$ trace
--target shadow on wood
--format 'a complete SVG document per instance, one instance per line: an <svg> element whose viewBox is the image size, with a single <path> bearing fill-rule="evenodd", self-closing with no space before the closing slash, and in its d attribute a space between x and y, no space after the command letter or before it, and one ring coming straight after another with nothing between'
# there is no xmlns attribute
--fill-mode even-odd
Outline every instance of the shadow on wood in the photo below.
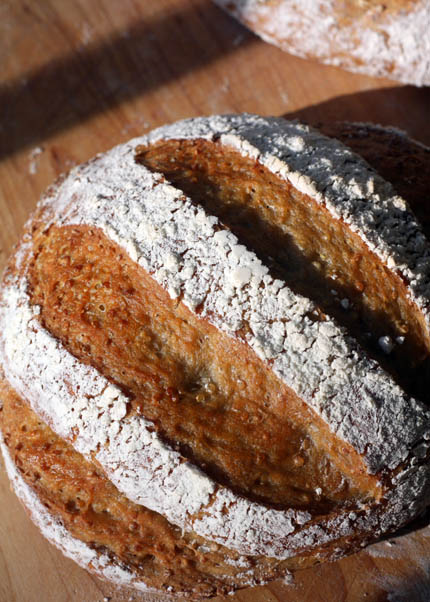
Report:
<svg viewBox="0 0 430 602"><path fill-rule="evenodd" d="M401 86L360 92L354 94L339 96L318 104L307 107L284 115L287 119L297 119L314 125L336 121L369 122L369 114L373 115L371 121L384 125L390 125L404 130L414 138L430 145L430 88L418 88L411 86Z"/></svg>
<svg viewBox="0 0 430 602"><path fill-rule="evenodd" d="M0 159L28 145L34 145L56 132L66 129L124 101L181 77L190 72L200 68L237 49L236 39L240 36L241 46L255 43L258 39L211 3L201 0L185 10L175 9L157 20L139 22L126 30L93 45L76 47L73 52L17 79L0 85Z"/></svg>

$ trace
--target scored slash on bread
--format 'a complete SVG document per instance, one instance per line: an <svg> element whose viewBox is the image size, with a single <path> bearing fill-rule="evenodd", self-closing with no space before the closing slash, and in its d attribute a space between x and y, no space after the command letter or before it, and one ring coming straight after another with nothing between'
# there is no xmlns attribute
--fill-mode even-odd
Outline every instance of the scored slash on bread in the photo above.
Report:
<svg viewBox="0 0 430 602"><path fill-rule="evenodd" d="M384 77L419 86L430 85L430 6L427 0L389 0L384 2L360 0L298 0L214 0L218 5L237 18L264 40L279 47L289 53L376 77Z"/></svg>
<svg viewBox="0 0 430 602"><path fill-rule="evenodd" d="M148 136L128 142L75 169L44 197L5 276L0 314L2 363L6 387L2 429L8 446L15 428L6 403L13 404L10 386L55 433L100 470L126 499L160 514L193 539L194 568L180 566L180 559L159 557L160 567L170 566L170 574L127 561L134 580L160 589L193 592L192 581L199 582L199 596L276 577L283 571L351 551L419 514L428 505L430 414L428 409L430 264L429 244L403 200L362 160L340 144L301 124L247 115L192 119L155 130ZM205 570L194 566L210 542L220 547L226 561L210 559ZM324 293L311 300L316 281ZM67 523L67 511L57 512L60 520ZM128 564L116 550L117 561Z"/></svg>

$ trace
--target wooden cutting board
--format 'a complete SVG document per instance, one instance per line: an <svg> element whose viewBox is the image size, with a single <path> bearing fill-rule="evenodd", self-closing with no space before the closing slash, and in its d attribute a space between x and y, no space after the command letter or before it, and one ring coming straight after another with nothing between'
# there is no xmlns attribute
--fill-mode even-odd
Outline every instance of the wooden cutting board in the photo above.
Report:
<svg viewBox="0 0 430 602"><path fill-rule="evenodd" d="M262 114L297 116L312 123L333 120L370 121L402 127L417 139L430 144L430 90L413 88L357 75L297 59L261 42L206 0L121 0L45 0L39 3L22 0L3 0L0 4L0 269L17 239L22 226L42 191L60 173L119 142L166 122L200 114L250 111ZM430 528L419 525L410 532L371 547L351 557L296 574L291 582L240 591L231 599L246 602L351 602L384 600L418 602L430 600ZM132 592L119 592L86 573L44 541L13 496L2 468L0 474L0 602L77 602L158 600L156 596L140 596Z"/></svg>

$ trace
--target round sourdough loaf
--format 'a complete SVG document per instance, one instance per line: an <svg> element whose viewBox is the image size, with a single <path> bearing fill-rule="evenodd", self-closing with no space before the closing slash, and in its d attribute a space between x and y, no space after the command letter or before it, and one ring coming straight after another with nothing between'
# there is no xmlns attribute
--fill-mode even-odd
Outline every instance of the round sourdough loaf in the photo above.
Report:
<svg viewBox="0 0 430 602"><path fill-rule="evenodd" d="M429 503L430 249L424 233L404 201L365 161L338 141L301 124L246 114L193 119L167 126L101 154L57 182L41 200L3 277L0 311L1 409L2 451L14 489L45 536L70 557L105 578L144 590L210 596L276 578L292 570L351 552L419 515ZM420 187L430 151L395 131L367 125L326 126L326 131L355 146L408 194L407 177L413 188L411 200L427 226L430 212Z"/></svg>
<svg viewBox="0 0 430 602"><path fill-rule="evenodd" d="M430 85L430 3L426 0L390 0L383 2L375 0L286 0L215 0L217 4L239 19L244 24L267 41L294 55L309 58L357 72L379 77L384 77L419 86Z"/></svg>

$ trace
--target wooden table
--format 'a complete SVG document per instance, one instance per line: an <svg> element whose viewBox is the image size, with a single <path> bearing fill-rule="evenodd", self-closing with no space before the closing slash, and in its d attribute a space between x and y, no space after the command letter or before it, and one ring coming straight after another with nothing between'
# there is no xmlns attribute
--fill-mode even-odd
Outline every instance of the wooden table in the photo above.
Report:
<svg viewBox="0 0 430 602"><path fill-rule="evenodd" d="M39 2L4 0L0 4L0 268L4 264L26 218L42 191L59 173L120 142L166 122L193 115L245 111L299 117L310 122L338 120L370 121L402 127L417 139L430 144L430 89L417 89L353 74L297 59L261 42L206 0L121 0L45 0ZM291 584L277 582L268 586L241 591L231 599L246 602L287 602L430 601L430 528L422 527L395 539L375 545L350 558L298 573ZM0 476L0 602L84 602L157 599L116 591L79 568L43 540L14 497L2 469Z"/></svg>

